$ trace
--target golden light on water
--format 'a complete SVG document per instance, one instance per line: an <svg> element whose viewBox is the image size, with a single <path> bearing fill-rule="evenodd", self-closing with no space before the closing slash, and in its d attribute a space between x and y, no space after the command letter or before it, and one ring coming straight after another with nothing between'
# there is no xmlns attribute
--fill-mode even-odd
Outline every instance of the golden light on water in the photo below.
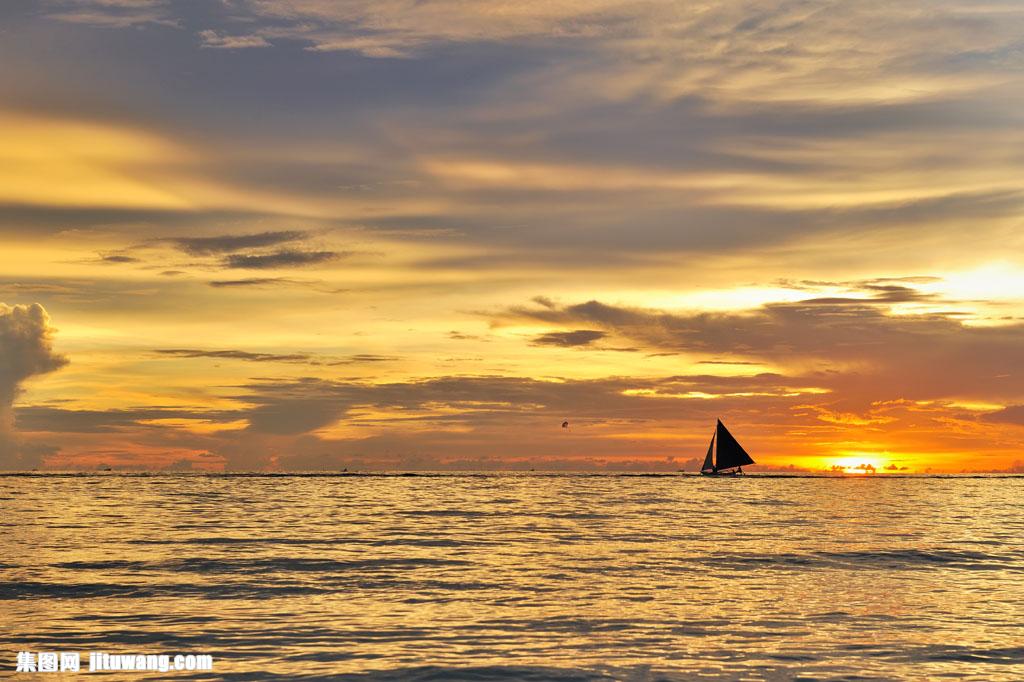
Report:
<svg viewBox="0 0 1024 682"><path fill-rule="evenodd" d="M215 676L337 676L355 672L415 681L471 676L481 679L554 679L602 674L619 680L655 675L665 679L690 679L694 670L728 679L844 676L935 679L971 673L994 682L1012 682L1019 662L1015 525L1020 523L1019 480L1005 477L936 478L867 476L714 480L701 477L518 473L424 476L242 476L93 474L84 476L0 476L11 543L35 549L11 555L0 568L9 600L2 621L11 637L49 651L115 649L192 650L213 655ZM993 595L981 620L971 595Z"/></svg>

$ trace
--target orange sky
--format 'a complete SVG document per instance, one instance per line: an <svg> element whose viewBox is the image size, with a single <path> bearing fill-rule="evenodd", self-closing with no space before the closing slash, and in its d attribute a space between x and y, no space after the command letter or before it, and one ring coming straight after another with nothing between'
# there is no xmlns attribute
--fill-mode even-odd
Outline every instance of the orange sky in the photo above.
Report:
<svg viewBox="0 0 1024 682"><path fill-rule="evenodd" d="M156 0L59 0L0 7L6 31L0 50L0 259L0 468L174 469L696 469L718 416L766 468L899 472L1024 469L1024 266L1021 51L1024 12L1017 2L929 2L881 8L836 2L815 10L785 3L549 2L497 3L318 2L203 4Z"/></svg>

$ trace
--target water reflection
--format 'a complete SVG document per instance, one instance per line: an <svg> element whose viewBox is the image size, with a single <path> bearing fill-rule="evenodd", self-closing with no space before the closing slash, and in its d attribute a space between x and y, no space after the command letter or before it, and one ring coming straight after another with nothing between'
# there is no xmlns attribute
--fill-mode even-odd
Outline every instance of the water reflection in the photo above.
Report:
<svg viewBox="0 0 1024 682"><path fill-rule="evenodd" d="M508 474L480 476L10 476L0 477L0 522L9 548L0 563L1 624L9 665L18 649L212 653L218 677L325 677L387 670L393 679L571 679L683 679L781 676L894 678L954 675L981 680L1020 679L1024 656L1019 608L1024 598L1024 522L1021 478L755 478L713 481L695 477Z"/></svg>

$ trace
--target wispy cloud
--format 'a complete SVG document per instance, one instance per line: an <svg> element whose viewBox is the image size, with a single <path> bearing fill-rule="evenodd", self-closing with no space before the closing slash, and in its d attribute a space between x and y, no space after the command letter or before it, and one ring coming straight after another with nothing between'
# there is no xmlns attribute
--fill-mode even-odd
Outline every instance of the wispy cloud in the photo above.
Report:
<svg viewBox="0 0 1024 682"><path fill-rule="evenodd" d="M243 269L270 269L308 266L326 263L338 259L346 254L333 251L311 251L282 250L271 253L261 254L231 254L223 260L225 267Z"/></svg>
<svg viewBox="0 0 1024 682"><path fill-rule="evenodd" d="M269 231L265 232L247 234L173 238L168 240L186 253L197 256L216 255L263 247L269 247L301 240L307 237L308 233L301 231Z"/></svg>
<svg viewBox="0 0 1024 682"><path fill-rule="evenodd" d="M304 284L295 280L284 278L242 278L244 279L213 280L209 282L210 286L216 288L246 288L253 287L257 288L283 284L291 285L296 284Z"/></svg>
<svg viewBox="0 0 1024 682"><path fill-rule="evenodd" d="M312 365L335 366L368 363L388 362L398 358L391 356L368 354L356 354L342 358L314 355L306 353L287 353L283 354L254 352L230 349L224 350L192 349L160 349L153 351L159 355L186 358L227 359L254 362L303 364Z"/></svg>
<svg viewBox="0 0 1024 682"><path fill-rule="evenodd" d="M607 336L607 333L599 330L576 330L567 332L549 332L538 336L533 339L532 343L536 345L546 345L562 347L575 347L588 346L594 342Z"/></svg>
<svg viewBox="0 0 1024 682"><path fill-rule="evenodd" d="M197 33L202 42L202 47L206 48L221 49L238 49L270 47L271 43L261 36L255 35L230 35L220 34L216 31L212 30L204 30Z"/></svg>
<svg viewBox="0 0 1024 682"><path fill-rule="evenodd" d="M105 28L124 28L140 26L149 24L176 27L180 24L170 0L44 0L43 4L48 8L48 16L65 22L84 24Z"/></svg>
<svg viewBox="0 0 1024 682"><path fill-rule="evenodd" d="M754 8L741 0L684 6L665 0L632 4L620 0L523 2L510 9L507 3L489 0L468 4L452 1L413 4L402 0L361 0L353 2L239 0L233 3L226 27L205 29L200 36L213 47L261 47L277 37L304 42L312 51L353 51L369 57L409 57L443 45L487 43L556 44L573 56L552 70L575 91L591 88L613 98L644 92L670 99L707 92L720 101L815 103L837 105L925 100L999 83L1021 61L1015 46L1024 14L1011 2L967 6L957 1L913 2L881 9L872 5L830 2L815 6L781 1ZM184 14L184 3L120 0L85 0L61 4L60 18L112 26L168 20L168 15ZM243 29L237 36L230 25Z"/></svg>
<svg viewBox="0 0 1024 682"><path fill-rule="evenodd" d="M109 264L129 264L141 262L141 259L131 256L123 254L108 254L102 255L98 258L98 262Z"/></svg>

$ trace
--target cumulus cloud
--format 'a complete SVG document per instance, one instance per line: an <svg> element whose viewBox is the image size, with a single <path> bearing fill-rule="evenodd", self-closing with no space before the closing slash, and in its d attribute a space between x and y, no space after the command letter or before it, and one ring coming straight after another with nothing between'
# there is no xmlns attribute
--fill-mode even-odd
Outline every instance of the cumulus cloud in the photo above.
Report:
<svg viewBox="0 0 1024 682"><path fill-rule="evenodd" d="M53 351L52 342L53 331L48 314L39 304L10 306L0 303L0 468L31 468L39 463L39 452L20 444L14 433L13 404L21 390L24 381L34 376L52 372L67 364L67 358Z"/></svg>

